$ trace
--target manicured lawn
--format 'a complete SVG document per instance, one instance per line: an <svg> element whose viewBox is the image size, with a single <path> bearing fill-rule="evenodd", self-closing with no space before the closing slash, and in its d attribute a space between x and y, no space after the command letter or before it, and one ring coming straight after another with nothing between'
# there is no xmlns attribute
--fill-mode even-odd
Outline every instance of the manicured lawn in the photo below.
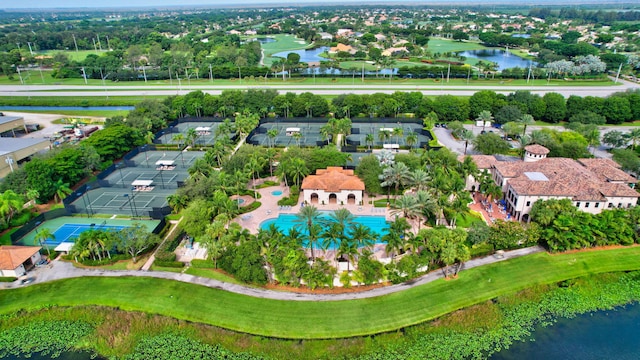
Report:
<svg viewBox="0 0 640 360"><path fill-rule="evenodd" d="M255 298L190 284L173 281L140 277L118 278L87 277L60 281L0 292L0 313L8 313L23 309L29 310L46 306L71 306L93 304L164 315L186 320L210 324L237 331L267 336L307 339L350 337L390 331L436 318L444 314L506 294L513 293L535 285L551 283L592 274L640 269L640 247L551 255L542 253L468 270L463 270L455 280L438 280L431 283L394 294L363 300L310 302L306 301L280 301Z"/></svg>
<svg viewBox="0 0 640 360"><path fill-rule="evenodd" d="M189 267L185 273L196 276L208 278L230 283L239 284L243 283L234 278L230 276L224 274L213 269Z"/></svg>
<svg viewBox="0 0 640 360"><path fill-rule="evenodd" d="M275 59L270 56L279 52L295 50L304 49L311 45L307 43L304 40L296 38L294 35L284 34L278 34L268 36L274 38L278 41L267 43L261 44L262 48L264 51L264 64L269 67Z"/></svg>
<svg viewBox="0 0 640 360"><path fill-rule="evenodd" d="M73 50L72 51L54 50L49 50L44 52L44 54L49 56L53 56L58 53L64 53L70 60L77 61L84 61L87 56L91 54L94 54L98 56L102 56L106 51L82 50L80 50L77 52ZM107 47L103 47L103 49L105 48Z"/></svg>
<svg viewBox="0 0 640 360"><path fill-rule="evenodd" d="M479 43L475 42L464 41L460 42L458 41L450 40L439 38L430 38L428 45L428 50L433 54L438 53L442 54L446 52L456 52L470 50L474 50L484 49L488 48Z"/></svg>

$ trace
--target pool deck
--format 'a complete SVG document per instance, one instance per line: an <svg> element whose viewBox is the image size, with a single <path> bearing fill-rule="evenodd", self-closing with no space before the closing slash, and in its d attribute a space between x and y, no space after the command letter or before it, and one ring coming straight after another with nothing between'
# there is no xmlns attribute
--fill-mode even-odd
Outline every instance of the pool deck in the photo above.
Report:
<svg viewBox="0 0 640 360"><path fill-rule="evenodd" d="M284 207L280 206L276 203L284 197L289 196L289 188L281 184L256 190L262 197L256 201L260 201L262 205L258 209L241 215L232 220L247 229L253 234L257 234L260 228L260 224L266 220L277 218L279 214L297 214L300 210L300 201L296 206ZM346 208L353 214L357 216L384 216L388 220L393 220L392 216L389 208L375 208L373 204L369 204L369 200L380 200L382 197L371 198L365 193L363 200L364 205L350 205L330 204L324 205L314 204L321 211L332 211L342 208ZM284 194L277 196L271 194L276 190L281 190ZM262 180L274 180L274 178L268 178Z"/></svg>

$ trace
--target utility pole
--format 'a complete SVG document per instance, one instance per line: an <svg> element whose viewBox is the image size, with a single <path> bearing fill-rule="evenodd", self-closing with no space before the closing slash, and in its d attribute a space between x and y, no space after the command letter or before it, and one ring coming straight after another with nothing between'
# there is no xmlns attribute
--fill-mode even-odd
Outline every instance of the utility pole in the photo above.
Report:
<svg viewBox="0 0 640 360"><path fill-rule="evenodd" d="M212 66L212 65L213 64L209 64L209 70L210 80L212 84L213 82Z"/></svg>
<svg viewBox="0 0 640 360"><path fill-rule="evenodd" d="M97 50L95 38L92 38L93 43L94 47L94 51L97 52Z"/></svg>
<svg viewBox="0 0 640 360"><path fill-rule="evenodd" d="M31 46L31 42L28 42L29 50L31 55L33 56L33 51Z"/></svg>
<svg viewBox="0 0 640 360"><path fill-rule="evenodd" d="M145 82L146 83L147 83L147 79L145 67L146 66L142 66L143 74Z"/></svg>
<svg viewBox="0 0 640 360"><path fill-rule="evenodd" d="M98 45L101 52L102 50L101 45L99 37L99 34L95 35L97 36Z"/></svg>
<svg viewBox="0 0 640 360"><path fill-rule="evenodd" d="M85 69L83 66L81 69L83 74L83 78L86 86L88 84L87 82L87 78L86 74Z"/></svg>
<svg viewBox="0 0 640 360"><path fill-rule="evenodd" d="M108 50L110 51L111 49L108 34L106 37Z"/></svg>
<svg viewBox="0 0 640 360"><path fill-rule="evenodd" d="M76 52L78 52L78 48L76 39L75 34L72 34L73 39L75 47Z"/></svg>
<svg viewBox="0 0 640 360"><path fill-rule="evenodd" d="M21 75L20 69L19 66L16 65L17 72L19 76L21 84L24 85L24 81Z"/></svg>
<svg viewBox="0 0 640 360"><path fill-rule="evenodd" d="M623 63L620 63L619 70L618 68L617 74L615 79L615 83L617 84L619 79L619 77Z"/></svg>

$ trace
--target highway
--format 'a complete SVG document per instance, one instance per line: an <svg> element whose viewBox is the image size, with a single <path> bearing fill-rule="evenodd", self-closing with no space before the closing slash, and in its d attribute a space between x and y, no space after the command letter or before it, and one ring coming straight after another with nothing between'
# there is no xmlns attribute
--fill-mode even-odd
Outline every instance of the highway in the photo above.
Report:
<svg viewBox="0 0 640 360"><path fill-rule="evenodd" d="M614 93L631 89L640 89L640 85L625 81L618 85L604 86L511 86L507 85L495 86L471 85L467 86L453 85L421 85L391 84L387 85L373 84L359 84L356 80L354 84L319 85L299 84L262 84L256 83L249 85L208 85L178 86L156 85L147 86L137 83L105 86L85 85L0 85L0 96L32 97L51 96L74 97L82 96L86 97L125 96L156 96L183 95L195 90L199 90L212 95L219 95L222 91L232 89L238 90L255 89L274 89L282 93L289 92L297 93L310 92L319 95L336 95L350 93L355 94L392 93L396 91L419 91L425 95L432 96L449 94L460 96L472 96L476 91L485 90L491 90L505 94L511 93L517 90L527 90L536 94L543 95L549 92L557 92L566 97L572 95L605 97Z"/></svg>

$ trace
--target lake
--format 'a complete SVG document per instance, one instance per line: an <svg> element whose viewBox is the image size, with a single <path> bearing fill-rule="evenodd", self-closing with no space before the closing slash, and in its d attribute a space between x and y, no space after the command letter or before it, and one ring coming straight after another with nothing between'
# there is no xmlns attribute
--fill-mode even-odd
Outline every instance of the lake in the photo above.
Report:
<svg viewBox="0 0 640 360"><path fill-rule="evenodd" d="M582 315L572 319L559 319L557 323L549 327L536 328L532 335L535 341L531 341L514 343L510 348L494 355L490 359L497 360L512 360L563 359L567 360L616 359L620 360L640 358L640 347L638 341L638 334L640 330L640 304L634 304L611 311L603 311Z"/></svg>
<svg viewBox="0 0 640 360"><path fill-rule="evenodd" d="M272 56L275 57L287 58L288 53L295 53L300 55L300 62L328 61L328 59L319 56L320 54L329 50L330 47L324 46L312 49L304 50L306 49L285 51L273 54Z"/></svg>
<svg viewBox="0 0 640 360"><path fill-rule="evenodd" d="M528 68L532 62L530 60L526 60L513 54L501 49L486 49L484 50L470 50L457 53L459 55L469 58L475 58L484 61L490 61L498 64L498 69L501 70L517 67L524 68ZM537 64L533 63L534 67Z"/></svg>
<svg viewBox="0 0 640 360"><path fill-rule="evenodd" d="M43 111L50 110L83 111L81 110L90 111L129 111L134 109L134 106L89 106L85 107L77 106L0 106L0 110L11 111L20 111L24 110Z"/></svg>

